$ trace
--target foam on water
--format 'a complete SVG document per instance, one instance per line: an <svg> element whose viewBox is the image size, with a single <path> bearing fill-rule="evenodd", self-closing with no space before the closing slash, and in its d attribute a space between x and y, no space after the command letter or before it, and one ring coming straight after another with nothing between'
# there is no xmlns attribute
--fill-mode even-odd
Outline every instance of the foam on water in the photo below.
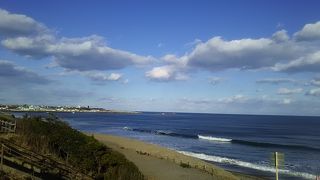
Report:
<svg viewBox="0 0 320 180"><path fill-rule="evenodd" d="M126 126L122 128L125 130L132 130L132 128Z"/></svg>
<svg viewBox="0 0 320 180"><path fill-rule="evenodd" d="M233 140L231 139L223 138L208 136L198 135L198 138L201 139L213 141L224 142L230 142Z"/></svg>
<svg viewBox="0 0 320 180"><path fill-rule="evenodd" d="M275 173L275 169L273 167L265 166L248 162L238 160L225 157L214 156L212 155L208 155L200 153L196 153L184 151L177 151L182 154L198 158L203 160L220 163L230 164L252 169L263 171ZM316 175L310 174L309 173L292 171L293 170L280 169L278 173L292 176L299 177L306 179L316 179Z"/></svg>

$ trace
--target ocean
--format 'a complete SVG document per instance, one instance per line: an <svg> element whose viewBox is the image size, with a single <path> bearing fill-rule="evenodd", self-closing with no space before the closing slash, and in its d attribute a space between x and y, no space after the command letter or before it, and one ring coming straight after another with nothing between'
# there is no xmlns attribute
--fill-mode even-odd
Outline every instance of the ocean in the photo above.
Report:
<svg viewBox="0 0 320 180"><path fill-rule="evenodd" d="M278 152L284 155L283 164L281 162L279 179L316 179L316 175L320 175L320 117L292 116L239 115L215 114L179 113L169 113L143 112L138 114L120 114L98 113L57 113L57 116L68 122L73 127L81 131L110 134L133 138L147 142L157 144L180 152L184 154L199 158L212 163L229 170L266 177L268 179L274 179L275 168L272 159L273 152ZM23 113L13 113L20 116Z"/></svg>

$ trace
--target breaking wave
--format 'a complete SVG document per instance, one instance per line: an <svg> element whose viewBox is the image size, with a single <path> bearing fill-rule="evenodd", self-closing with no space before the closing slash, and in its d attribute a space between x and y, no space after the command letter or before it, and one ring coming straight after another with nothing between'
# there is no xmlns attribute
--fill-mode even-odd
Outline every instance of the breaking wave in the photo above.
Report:
<svg viewBox="0 0 320 180"><path fill-rule="evenodd" d="M262 171L275 173L275 169L272 167L256 164L252 163L229 158L225 157L216 156L203 154L201 153L196 153L184 151L178 151L178 152L183 154L189 156L195 157L204 160L214 162L227 164L240 166L243 167L253 169ZM290 170L284 169L280 169L279 172L281 174L290 175L288 176L293 176L306 179L315 179L316 177L316 175L304 172L298 172Z"/></svg>
<svg viewBox="0 0 320 180"><path fill-rule="evenodd" d="M198 138L201 139L213 141L224 142L230 142L233 140L231 139L223 138L208 136L198 135Z"/></svg>
<svg viewBox="0 0 320 180"><path fill-rule="evenodd" d="M231 139L216 137L208 136L198 135L198 138L201 139L218 142L230 142L234 144L238 144L250 146L261 147L267 147L265 148L271 147L278 148L295 149L299 149L315 151L319 151L320 149L318 148L306 146L290 144L280 144L265 142L261 142L249 141L245 140Z"/></svg>
<svg viewBox="0 0 320 180"><path fill-rule="evenodd" d="M266 142L260 142L252 141L237 139L222 138L222 137L207 136L198 134L199 135L187 134L178 133L168 130L154 130L139 128L123 127L124 130L129 131L133 131L145 133L149 133L158 135L162 135L169 136L185 138L200 139L214 142L223 143L230 143L256 147L273 148L297 149L306 150L316 151L320 151L320 149L316 147L312 147L300 145L290 144L281 144Z"/></svg>

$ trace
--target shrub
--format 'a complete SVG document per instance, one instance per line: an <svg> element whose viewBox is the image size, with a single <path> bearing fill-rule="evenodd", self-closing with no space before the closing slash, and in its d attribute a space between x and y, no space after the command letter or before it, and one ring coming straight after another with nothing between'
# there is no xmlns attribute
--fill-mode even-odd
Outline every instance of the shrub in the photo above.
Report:
<svg viewBox="0 0 320 180"><path fill-rule="evenodd" d="M17 132L20 136L20 143L23 143L37 152L42 152L54 154L63 160L67 160L69 164L87 174L93 176L97 179L133 179L131 180L139 179L143 179L143 176L136 166L131 162L126 159L123 155L109 148L98 141L94 137L86 135L72 128L66 123L57 119L57 118L51 115L47 118L37 117L30 117L26 116L17 122Z"/></svg>
<svg viewBox="0 0 320 180"><path fill-rule="evenodd" d="M190 165L186 163L180 162L180 166L184 168L191 168L191 166Z"/></svg>

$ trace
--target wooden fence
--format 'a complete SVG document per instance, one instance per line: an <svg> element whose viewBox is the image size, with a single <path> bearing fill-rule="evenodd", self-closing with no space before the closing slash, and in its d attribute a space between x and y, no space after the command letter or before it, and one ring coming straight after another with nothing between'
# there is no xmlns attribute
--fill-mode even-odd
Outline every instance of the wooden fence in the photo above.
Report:
<svg viewBox="0 0 320 180"><path fill-rule="evenodd" d="M89 180L93 179L93 178L83 173L64 163L58 162L54 160L49 157L33 152L23 147L4 139L0 139L1 147L1 155L0 168L3 169L4 161L9 161L13 163L28 169L32 171L32 174L36 173L41 174L46 173L53 170L59 174L65 179L80 179Z"/></svg>
<svg viewBox="0 0 320 180"><path fill-rule="evenodd" d="M0 120L0 132L3 133L15 133L16 129L16 121L13 122L9 121Z"/></svg>

